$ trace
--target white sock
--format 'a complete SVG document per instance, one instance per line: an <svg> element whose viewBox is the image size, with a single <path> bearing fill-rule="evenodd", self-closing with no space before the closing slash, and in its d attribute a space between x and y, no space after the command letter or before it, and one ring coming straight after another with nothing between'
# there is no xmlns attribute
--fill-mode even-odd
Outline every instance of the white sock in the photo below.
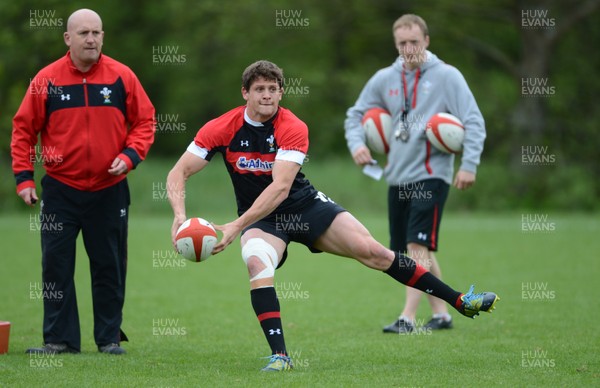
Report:
<svg viewBox="0 0 600 388"><path fill-rule="evenodd" d="M448 313L435 313L437 314L433 314L433 318L436 319L442 318L445 321L451 321L452 319L451 315Z"/></svg>

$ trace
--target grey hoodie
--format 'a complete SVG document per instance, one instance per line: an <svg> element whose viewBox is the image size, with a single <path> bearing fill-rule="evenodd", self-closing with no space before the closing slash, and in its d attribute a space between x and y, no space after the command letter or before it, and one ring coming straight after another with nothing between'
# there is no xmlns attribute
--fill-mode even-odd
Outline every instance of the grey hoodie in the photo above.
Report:
<svg viewBox="0 0 600 388"><path fill-rule="evenodd" d="M365 145L365 138L361 123L364 113L371 108L378 107L388 110L392 116L394 130L408 128L409 138L406 143L392 136L384 174L388 185L399 185L434 178L442 179L450 185L453 181L454 155L441 152L429 143L424 132L428 119L436 113L443 112L453 114L461 120L466 128L460 169L475 173L480 161L484 140L486 136L484 121L473 95L461 73L454 67L444 63L431 52L427 51L427 60L419 68L420 75L417 85L415 106L412 108L416 71L404 70L401 56L390 66L380 70L367 82L354 106L348 109L345 124L345 135L350 152L353 153L359 147ZM408 100L411 104L404 128L401 120L405 102L402 81L402 70L405 74Z"/></svg>

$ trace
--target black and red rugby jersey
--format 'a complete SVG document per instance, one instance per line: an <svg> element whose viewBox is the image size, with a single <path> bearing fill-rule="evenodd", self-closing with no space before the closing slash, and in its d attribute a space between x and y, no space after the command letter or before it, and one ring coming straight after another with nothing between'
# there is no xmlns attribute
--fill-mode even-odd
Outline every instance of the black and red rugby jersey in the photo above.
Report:
<svg viewBox="0 0 600 388"><path fill-rule="evenodd" d="M276 159L296 162L301 165L307 153L309 143L307 126L288 109L280 107L274 117L263 123L250 123L244 118L246 106L240 106L205 124L198 132L188 150L208 161L219 151L222 155L233 184L238 208L238 216L249 209L255 200L272 181L272 168ZM317 196L318 192L299 170L292 185L289 195L274 212L279 213L291 212Z"/></svg>

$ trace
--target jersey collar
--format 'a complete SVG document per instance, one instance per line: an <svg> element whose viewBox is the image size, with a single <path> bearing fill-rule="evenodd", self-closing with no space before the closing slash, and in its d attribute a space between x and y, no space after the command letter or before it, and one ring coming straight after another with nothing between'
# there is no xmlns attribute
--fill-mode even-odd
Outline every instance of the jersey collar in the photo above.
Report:
<svg viewBox="0 0 600 388"><path fill-rule="evenodd" d="M70 51L69 49L66 54L66 59L69 67L71 71L81 74L90 75L94 73L96 71L103 59L103 55L101 52L100 54L97 62L94 64L92 66L87 72L83 73L76 67L71 58Z"/></svg>
<svg viewBox="0 0 600 388"><path fill-rule="evenodd" d="M244 113L244 120L251 125L257 127L263 127L264 125L263 123L252 120L247 113L247 108L245 108Z"/></svg>

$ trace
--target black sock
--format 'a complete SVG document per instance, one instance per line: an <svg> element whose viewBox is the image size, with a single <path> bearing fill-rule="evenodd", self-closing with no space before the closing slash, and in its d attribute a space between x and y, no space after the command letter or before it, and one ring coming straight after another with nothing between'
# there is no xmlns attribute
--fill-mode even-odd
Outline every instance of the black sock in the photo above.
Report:
<svg viewBox="0 0 600 388"><path fill-rule="evenodd" d="M444 300L458 310L462 303L460 300L461 293L454 290L406 255L396 252L394 261L390 267L384 272L399 282L408 286L415 288Z"/></svg>
<svg viewBox="0 0 600 388"><path fill-rule="evenodd" d="M287 355L284 338L282 325L280 315L280 307L276 292L274 287L270 286L251 290L251 302L269 345L273 354L280 354Z"/></svg>

